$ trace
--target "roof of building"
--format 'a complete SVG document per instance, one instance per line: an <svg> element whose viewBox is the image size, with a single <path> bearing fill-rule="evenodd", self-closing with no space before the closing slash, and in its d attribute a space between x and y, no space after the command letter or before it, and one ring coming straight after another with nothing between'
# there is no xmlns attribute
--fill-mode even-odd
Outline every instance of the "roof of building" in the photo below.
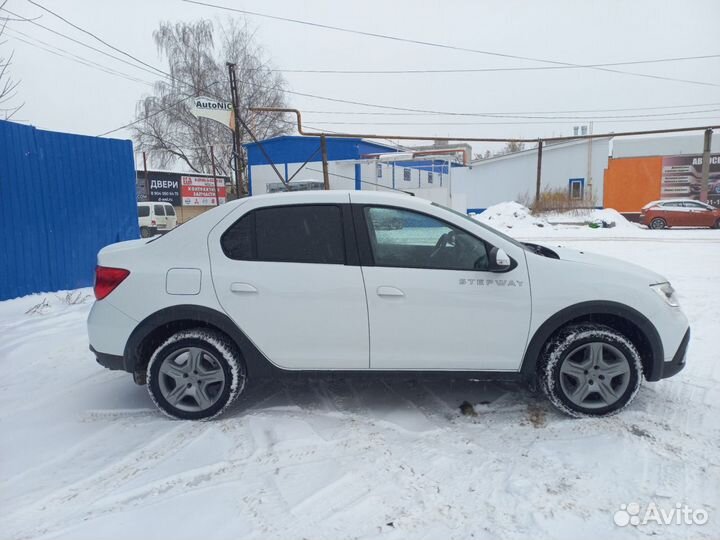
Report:
<svg viewBox="0 0 720 540"><path fill-rule="evenodd" d="M316 162L321 161L320 142L320 137L283 135L259 142L273 161L279 163L293 163ZM397 152L398 148L391 146L368 141L358 138L326 137L328 161L360 159L363 154ZM269 164L258 143L252 143L244 144L248 154L248 165L260 165Z"/></svg>

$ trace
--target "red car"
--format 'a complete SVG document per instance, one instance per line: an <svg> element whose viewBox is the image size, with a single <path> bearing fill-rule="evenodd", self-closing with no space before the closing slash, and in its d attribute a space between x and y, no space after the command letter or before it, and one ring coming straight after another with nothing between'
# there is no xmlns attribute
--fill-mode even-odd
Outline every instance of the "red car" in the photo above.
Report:
<svg viewBox="0 0 720 540"><path fill-rule="evenodd" d="M686 199L653 201L644 206L641 210L639 222L653 229L661 229L672 226L693 227L703 227L720 228L720 209L698 201Z"/></svg>

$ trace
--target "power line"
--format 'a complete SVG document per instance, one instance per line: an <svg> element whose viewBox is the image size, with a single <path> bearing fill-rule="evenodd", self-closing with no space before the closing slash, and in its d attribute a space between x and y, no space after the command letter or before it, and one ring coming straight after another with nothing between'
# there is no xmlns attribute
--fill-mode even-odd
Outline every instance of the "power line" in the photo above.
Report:
<svg viewBox="0 0 720 540"><path fill-rule="evenodd" d="M153 87L153 83L113 69L84 58L64 49L54 46L15 29L6 28L6 32L14 39L36 48L43 50L52 54L103 72L120 77L132 82L136 82ZM24 39L15 35L16 33L29 39ZM28 40L36 41L34 43Z"/></svg>
<svg viewBox="0 0 720 540"><path fill-rule="evenodd" d="M181 99L174 102L169 105L141 118L121 126L97 135L97 137L102 137L129 127L165 112L190 99L197 97L193 94L185 96ZM222 81L216 81L209 84L208 88L217 84Z"/></svg>
<svg viewBox="0 0 720 540"><path fill-rule="evenodd" d="M22 18L24 22L28 22L36 26L46 30L52 33L103 55L114 59L132 67L144 71L149 72L155 76L159 75L155 71L151 71L146 68L142 67L104 51L86 43L71 37L63 33L36 22L35 20L20 16L4 7L0 8L0 9L9 13L17 17Z"/></svg>
<svg viewBox="0 0 720 540"><path fill-rule="evenodd" d="M165 72L127 52L111 44L99 37L95 34L77 25L55 12L32 0L26 0L30 3L52 15L74 28L90 36L107 47L129 58L142 65L158 72L163 75L170 76L167 72Z"/></svg>
<svg viewBox="0 0 720 540"><path fill-rule="evenodd" d="M483 116L492 118L504 116L497 113L473 113L449 112L389 106L334 98L312 94L281 89L284 93L328 101L353 104L362 106L393 110L407 111L416 113L452 116ZM82 31L98 40L102 43L138 62L150 68L153 75L161 74L168 79L182 83L196 90L194 85L187 83L176 78L164 71L140 60L120 49L109 44L91 32L83 29L50 10L43 8L73 27ZM86 47L139 69L148 70L86 44L54 30L39 24L29 19L25 20ZM187 95L176 102L150 115L101 134L106 135L124 129L168 110L194 96ZM565 121L573 119L568 117L550 117L556 119ZM213 86L220 81L215 81L208 86ZM520 118L520 116L513 115L508 118ZM255 86L268 88L261 84ZM685 111L691 113L704 111ZM539 118L534 116L527 119L534 119ZM31 2L41 8L36 2ZM669 115L679 113L665 113ZM5 10L14 15L18 15Z"/></svg>
<svg viewBox="0 0 720 540"><path fill-rule="evenodd" d="M354 122L332 121L314 120L313 122L317 124L328 125L383 125L406 126L470 126L493 125L517 125L522 126L535 124L539 125L550 124L572 124L573 120L548 120L508 122ZM601 121L609 123L638 122L667 122L693 120L715 120L718 118L705 116L703 117L683 117L667 119L668 118L632 119L624 119ZM302 122L305 127L313 127Z"/></svg>
<svg viewBox="0 0 720 540"><path fill-rule="evenodd" d="M370 115L432 115L471 116L496 117L503 117L514 118L523 113L502 113L488 112L481 113L447 112L433 111L408 113L366 112L355 111L347 112L342 112L328 111L328 113L337 114ZM116 75L138 82L152 86L151 82L136 78L124 73L116 71L86 59L37 39L17 30L13 29L13 31L39 42L49 47L53 47L72 56L85 65L94 64L97 68L107 72L114 71ZM607 109L606 112L619 111L646 110L652 110L666 107L645 107L634 109ZM547 113L566 114L586 111L545 111L543 112L532 112L524 113L533 115ZM177 79L157 68L153 68L157 72L165 74L167 78L192 86ZM715 105L719 103L713 103L709 104L685 105L673 106L675 108L695 107L707 105ZM333 100L325 96L318 96L307 94L299 94L313 97L319 99ZM386 107L381 105L369 104L362 103L362 105L376 107ZM305 111L313 113L325 113L325 111ZM681 114L686 113L661 113L664 115ZM603 110L587 111L587 112L603 112ZM286 90L281 91L288 93L293 93L292 91ZM709 112L704 110L690 112ZM32 46L34 44L24 41ZM662 115L658 112L657 116ZM339 123L348 123L346 122L336 122ZM94 35L88 31L88 34ZM361 102L353 102L358 104ZM111 55L112 58L117 58ZM54 51L47 51L52 53ZM63 34L64 37L68 37ZM15 39L21 39L16 37ZM100 40L104 43L104 40Z"/></svg>
<svg viewBox="0 0 720 540"><path fill-rule="evenodd" d="M720 105L720 102L707 103L687 105L672 105L648 107L621 108L607 109L562 110L530 111L483 112L477 113L458 113L458 115L493 114L566 114L590 112L617 112L668 109L683 108L690 108L716 106ZM329 114L352 115L371 115L394 116L426 116L434 113L383 112L357 111L338 111L316 110L303 110L303 114Z"/></svg>
<svg viewBox="0 0 720 540"><path fill-rule="evenodd" d="M536 119L561 120L589 120L587 121L598 120L639 118L663 117L687 115L688 114L716 112L720 111L720 108L688 111L659 113L645 114L621 115L597 116L558 116L520 115L498 114L491 113L475 114L472 116L480 116L490 118L527 119L533 120ZM468 114L462 114L462 116L468 116Z"/></svg>
<svg viewBox="0 0 720 540"><path fill-rule="evenodd" d="M273 72L288 73L329 74L387 75L402 74L443 74L499 72L538 71L575 69L585 69L616 66L662 63L720 58L720 54L664 58L658 59L631 61L574 65L547 66L519 67L475 68L416 69L357 70L347 69L293 69L281 68L269 69Z"/></svg>
<svg viewBox="0 0 720 540"><path fill-rule="evenodd" d="M599 67L591 65L586 66L579 64L520 55L516 55L485 50L474 49L445 44L407 38L371 32L356 30L348 28L318 23L310 21L272 15L194 0L181 0L188 3L240 13L248 15L330 30L376 38L425 46L513 59L536 62L575 68L590 69L640 77L708 86L720 87L719 84L655 75L618 70L607 67ZM634 61L639 64L643 61Z"/></svg>

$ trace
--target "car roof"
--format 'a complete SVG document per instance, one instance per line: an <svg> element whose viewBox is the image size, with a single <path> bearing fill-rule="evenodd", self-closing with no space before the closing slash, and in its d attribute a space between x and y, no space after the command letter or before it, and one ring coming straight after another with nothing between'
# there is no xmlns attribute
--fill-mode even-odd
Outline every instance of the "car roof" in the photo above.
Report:
<svg viewBox="0 0 720 540"><path fill-rule="evenodd" d="M357 197L361 196L363 202L392 203L413 201L418 202L426 202L431 203L425 199L419 198L405 192L399 191L345 190L315 190L271 193L251 196L253 200L260 201L264 204L284 202L335 202L340 198L347 199L352 195Z"/></svg>
<svg viewBox="0 0 720 540"><path fill-rule="evenodd" d="M674 199L668 199L658 200L652 201L646 204L643 208L647 208L654 205L667 203L680 202L692 202L694 203L707 204L697 200L685 198L685 199L678 198Z"/></svg>

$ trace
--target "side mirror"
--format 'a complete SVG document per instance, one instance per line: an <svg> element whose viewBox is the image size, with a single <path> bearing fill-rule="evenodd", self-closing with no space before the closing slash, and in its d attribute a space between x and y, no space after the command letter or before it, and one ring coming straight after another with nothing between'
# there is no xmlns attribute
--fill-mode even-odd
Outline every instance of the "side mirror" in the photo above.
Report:
<svg viewBox="0 0 720 540"><path fill-rule="evenodd" d="M510 257L503 249L494 247L490 250L489 270L492 272L504 272L511 269L512 262Z"/></svg>

